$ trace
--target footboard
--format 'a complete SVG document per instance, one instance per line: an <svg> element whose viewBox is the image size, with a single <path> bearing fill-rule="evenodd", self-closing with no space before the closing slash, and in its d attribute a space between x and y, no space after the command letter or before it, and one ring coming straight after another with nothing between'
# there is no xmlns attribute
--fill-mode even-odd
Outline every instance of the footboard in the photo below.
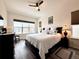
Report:
<svg viewBox="0 0 79 59"><path fill-rule="evenodd" d="M32 52L36 57L38 59L42 59L40 57L38 48L34 47L31 43L26 40L25 41L26 46L32 51Z"/></svg>

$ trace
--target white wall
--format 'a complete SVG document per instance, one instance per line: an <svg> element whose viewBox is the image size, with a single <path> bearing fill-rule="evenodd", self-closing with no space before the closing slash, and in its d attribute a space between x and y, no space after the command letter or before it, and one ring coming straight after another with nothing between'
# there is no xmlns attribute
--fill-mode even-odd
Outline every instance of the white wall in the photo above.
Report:
<svg viewBox="0 0 79 59"><path fill-rule="evenodd" d="M53 16L53 25L62 26L65 24L69 25L70 27L71 23L71 12L77 10L79 10L79 0L44 0L46 1L44 5L39 8L41 8L41 12L42 11L47 14L46 15L45 17L41 17L39 21L41 20L43 24L41 25L44 27L48 25L48 18L49 16Z"/></svg>
<svg viewBox="0 0 79 59"><path fill-rule="evenodd" d="M7 28L7 32L13 32L13 19L19 19L23 20L34 21L36 25L35 24L36 30L37 33L38 31L38 20L34 18L23 15L18 14L14 13L8 12L6 6L5 7L5 2L2 0L0 0L0 14L4 19L5 20L4 27L5 27Z"/></svg>
<svg viewBox="0 0 79 59"><path fill-rule="evenodd" d="M14 28L13 23L13 19L17 19L22 20L31 21L35 22L35 24L36 30L34 31L38 32L38 20L34 18L31 18L31 17L18 14L14 13L8 12L8 32L13 32L13 26Z"/></svg>
<svg viewBox="0 0 79 59"><path fill-rule="evenodd" d="M71 13L72 11L79 10L79 0L46 0L44 1L43 5L41 5L41 7L40 7L41 10L40 12L42 11L43 13L45 13L45 15L40 17L41 17L39 21L41 20L42 21L42 25L43 27L48 26L48 18L49 16L53 16L53 20L54 20L53 23L54 25L57 25L57 26L63 26L64 24L70 25L71 24ZM7 14L7 11L4 3L3 0L0 0L0 15L3 16L4 20L5 20L5 27L7 27L8 28L8 32L12 32L13 31L13 23L12 23L12 20L15 18L16 19L17 18L17 19L23 19L24 20L29 18L23 15L20 15L19 14L17 15L17 14L12 14L8 12L8 14ZM8 20L7 20L7 17L8 17ZM39 25L36 25L36 27ZM38 21L35 21L38 22ZM9 15L7 16L7 15ZM30 17L29 17L30 18ZM33 20L33 19L32 20Z"/></svg>
<svg viewBox="0 0 79 59"><path fill-rule="evenodd" d="M0 14L4 19L5 21L4 26L7 27L7 11L3 0L0 0Z"/></svg>

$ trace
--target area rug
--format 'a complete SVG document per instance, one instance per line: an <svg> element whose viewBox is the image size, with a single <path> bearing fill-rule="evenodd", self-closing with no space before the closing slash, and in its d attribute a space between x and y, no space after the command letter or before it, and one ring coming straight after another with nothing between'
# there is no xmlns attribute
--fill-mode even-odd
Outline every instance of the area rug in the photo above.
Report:
<svg viewBox="0 0 79 59"><path fill-rule="evenodd" d="M51 54L52 59L76 59L74 58L75 56L75 51L70 50L63 48L61 48L61 47L57 49L53 54L52 56Z"/></svg>

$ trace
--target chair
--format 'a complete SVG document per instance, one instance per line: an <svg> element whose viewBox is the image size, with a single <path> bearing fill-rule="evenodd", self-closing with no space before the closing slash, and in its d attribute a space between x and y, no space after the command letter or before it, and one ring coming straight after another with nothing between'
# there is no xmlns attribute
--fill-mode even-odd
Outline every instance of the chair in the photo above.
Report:
<svg viewBox="0 0 79 59"><path fill-rule="evenodd" d="M14 38L15 42L16 44L19 40L20 42L20 36L15 34L15 40Z"/></svg>

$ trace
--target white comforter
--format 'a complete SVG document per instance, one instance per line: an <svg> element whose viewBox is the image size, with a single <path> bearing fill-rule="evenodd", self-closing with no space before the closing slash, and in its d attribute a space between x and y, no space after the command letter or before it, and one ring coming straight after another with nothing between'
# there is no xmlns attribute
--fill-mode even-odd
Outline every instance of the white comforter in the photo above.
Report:
<svg viewBox="0 0 79 59"><path fill-rule="evenodd" d="M41 58L41 59L45 59L45 54L48 53L48 49L49 49L61 40L61 34L52 35L48 34L44 34L40 33L38 34L30 34L26 36L26 40L27 40L33 45L37 48L39 49L39 54Z"/></svg>

